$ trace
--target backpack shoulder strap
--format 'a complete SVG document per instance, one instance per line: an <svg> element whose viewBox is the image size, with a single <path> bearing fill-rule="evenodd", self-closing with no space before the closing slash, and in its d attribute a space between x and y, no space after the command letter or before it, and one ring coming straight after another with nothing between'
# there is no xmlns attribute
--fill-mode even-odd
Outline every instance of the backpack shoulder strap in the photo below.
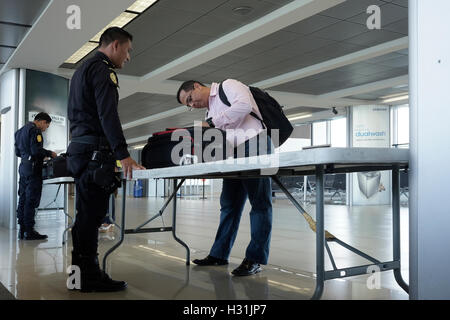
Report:
<svg viewBox="0 0 450 320"><path fill-rule="evenodd" d="M222 102L226 105L230 107L231 105L231 104L228 100L226 95L223 89L223 85L222 87L223 82L220 82L219 87L219 96Z"/></svg>
<svg viewBox="0 0 450 320"><path fill-rule="evenodd" d="M230 107L231 105L223 89L223 85L222 87L223 82L220 82L219 87L219 97L224 104ZM265 127L263 120L258 117L252 110L249 114L261 122L261 123L264 129Z"/></svg>

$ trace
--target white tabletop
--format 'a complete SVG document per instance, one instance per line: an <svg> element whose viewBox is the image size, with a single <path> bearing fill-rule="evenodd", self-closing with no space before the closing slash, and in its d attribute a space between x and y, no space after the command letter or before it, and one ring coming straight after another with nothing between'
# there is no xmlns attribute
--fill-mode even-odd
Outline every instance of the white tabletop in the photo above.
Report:
<svg viewBox="0 0 450 320"><path fill-rule="evenodd" d="M235 173L240 173L244 175L247 172L258 170L263 170L267 176L277 174L278 169L291 169L297 172L314 170L316 165L333 165L337 168L354 168L356 172L359 166L368 169L386 166L399 165L406 166L409 161L409 149L375 148L319 148L290 152L236 159L232 159L189 165L155 169L133 171L133 179L162 178L176 178L180 177L187 178L193 177L224 176Z"/></svg>

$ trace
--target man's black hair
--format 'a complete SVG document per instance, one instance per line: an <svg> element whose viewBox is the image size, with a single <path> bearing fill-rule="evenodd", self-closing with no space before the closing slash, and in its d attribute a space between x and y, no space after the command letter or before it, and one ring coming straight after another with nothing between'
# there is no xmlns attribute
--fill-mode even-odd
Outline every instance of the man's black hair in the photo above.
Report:
<svg viewBox="0 0 450 320"><path fill-rule="evenodd" d="M45 120L48 123L50 123L52 120L50 116L46 113L45 112L41 112L37 114L34 118L35 121Z"/></svg>
<svg viewBox="0 0 450 320"><path fill-rule="evenodd" d="M186 92L194 89L194 84L197 83L204 87L206 86L202 83L198 81L194 80L189 80L184 82L183 82L179 89L178 88L177 96L177 100L180 104L184 104L180 101L180 94L182 90Z"/></svg>
<svg viewBox="0 0 450 320"><path fill-rule="evenodd" d="M129 33L123 29L118 27L110 27L104 31L100 38L100 46L105 46L109 45L113 41L117 40L121 43L125 42L129 40L131 41L133 40L133 36Z"/></svg>

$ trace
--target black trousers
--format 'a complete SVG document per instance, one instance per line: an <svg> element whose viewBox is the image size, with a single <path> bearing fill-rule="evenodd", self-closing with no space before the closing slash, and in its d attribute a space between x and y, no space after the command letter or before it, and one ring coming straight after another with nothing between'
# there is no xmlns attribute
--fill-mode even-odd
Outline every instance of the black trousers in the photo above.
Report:
<svg viewBox="0 0 450 320"><path fill-rule="evenodd" d="M92 256L97 254L98 242L98 229L106 215L108 207L108 202L110 194L93 182L92 171L88 169L86 169L82 172L80 177L75 179L77 196L76 207L77 213L74 227L72 228L73 250L75 253L88 256Z"/></svg>
<svg viewBox="0 0 450 320"><path fill-rule="evenodd" d="M20 175L19 184L19 191L18 189L19 200L17 208L17 217L19 225L26 230L32 230L35 224L35 209L39 206L41 197L42 189L42 176L33 174L28 176Z"/></svg>

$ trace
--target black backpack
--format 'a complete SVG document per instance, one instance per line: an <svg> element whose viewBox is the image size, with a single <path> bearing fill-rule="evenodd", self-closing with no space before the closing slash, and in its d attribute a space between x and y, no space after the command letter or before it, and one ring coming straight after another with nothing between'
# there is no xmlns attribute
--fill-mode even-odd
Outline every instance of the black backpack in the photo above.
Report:
<svg viewBox="0 0 450 320"><path fill-rule="evenodd" d="M279 129L279 143L277 146L276 141L273 141L275 147L281 146L289 137L292 134L293 126L287 118L282 109L283 107L272 97L266 92L256 87L251 87L250 85L249 89L255 101L262 116L262 120L252 111L250 115L262 122L263 128L268 130L268 135L271 136L271 129ZM222 102L228 106L232 106L231 105L227 98L222 86L222 81L219 85L219 96Z"/></svg>

